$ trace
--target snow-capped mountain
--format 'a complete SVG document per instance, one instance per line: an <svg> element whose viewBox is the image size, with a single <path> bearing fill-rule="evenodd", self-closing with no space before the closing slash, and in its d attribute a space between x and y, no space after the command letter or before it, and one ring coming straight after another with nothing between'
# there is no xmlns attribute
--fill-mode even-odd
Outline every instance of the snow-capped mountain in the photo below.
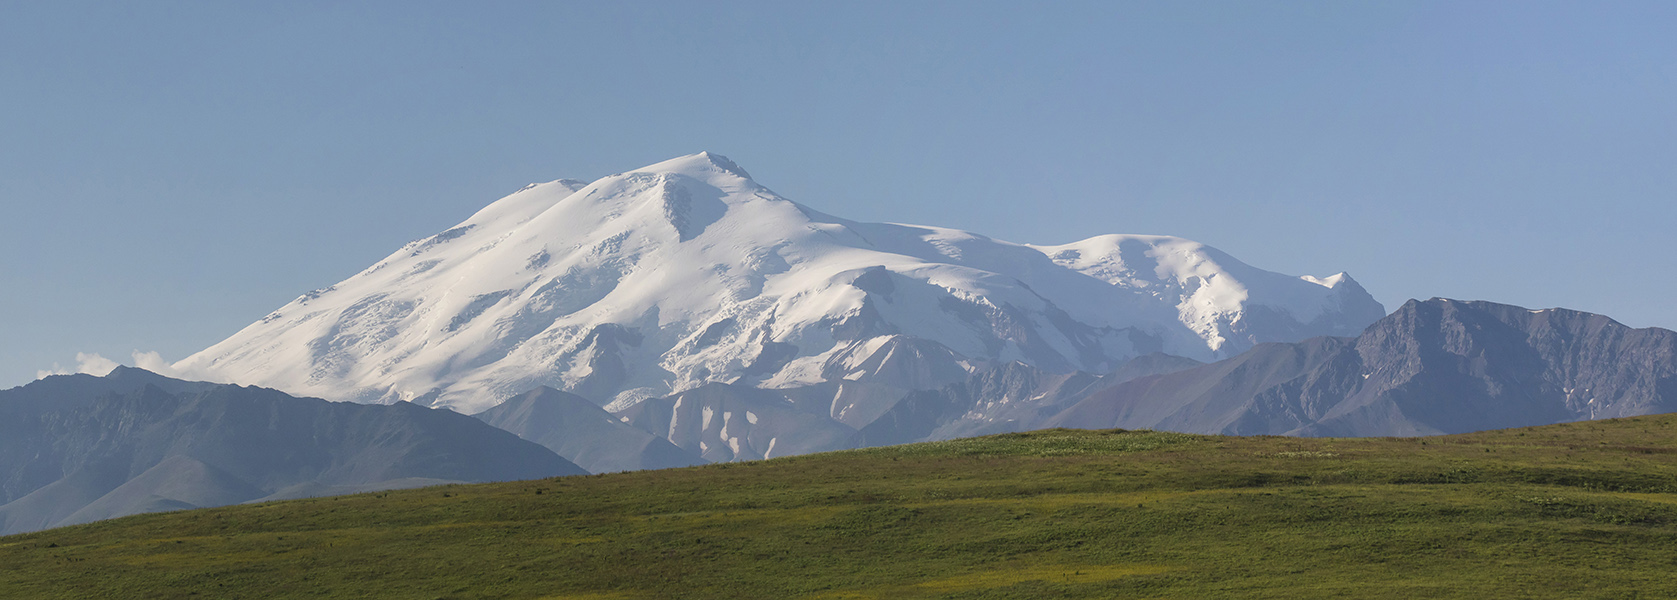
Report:
<svg viewBox="0 0 1677 600"><path fill-rule="evenodd" d="M173 366L185 376L278 388L292 393L363 402L413 401L472 413L542 385L577 394L616 410L713 383L763 388L790 388L838 380L879 382L900 389L932 389L961 379L980 366L1019 361L1050 372L1109 372L1130 358L1158 351L1207 361L1230 356L1259 343L1329 335L1354 336L1385 312L1350 276L1294 277L1256 269L1203 244L1166 236L1107 235L1060 246L1026 246L948 228L855 222L824 214L774 194L725 157L701 152L588 183L566 180L527 186L442 233L414 242L346 281L302 296L233 336Z"/></svg>

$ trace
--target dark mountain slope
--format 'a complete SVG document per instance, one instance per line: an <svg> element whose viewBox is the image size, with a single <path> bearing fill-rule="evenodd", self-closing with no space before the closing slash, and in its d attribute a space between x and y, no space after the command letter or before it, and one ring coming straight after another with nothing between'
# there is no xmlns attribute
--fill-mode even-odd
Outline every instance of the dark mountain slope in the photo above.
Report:
<svg viewBox="0 0 1677 600"><path fill-rule="evenodd" d="M1130 428L1150 428L1181 431L1224 431L1249 410L1255 394L1307 374L1336 356L1351 343L1351 338L1323 337L1295 344L1261 344L1246 352L1229 359L1171 373L1142 377L1094 392L1044 423L1045 427L1103 427L1102 423L1121 423Z"/></svg>
<svg viewBox="0 0 1677 600"><path fill-rule="evenodd" d="M1677 411L1677 333L1659 328L1632 329L1601 315L1561 309L1535 311L1503 304L1434 299L1410 302L1353 338L1318 338L1298 343L1261 345L1234 358L1172 374L1140 379L1094 394L1048 421L1049 426L1155 428L1196 432L1330 436L1407 435L1450 433Z"/></svg>
<svg viewBox="0 0 1677 600"><path fill-rule="evenodd" d="M546 449L462 415L404 403L390 406L356 405L293 397L270 389L176 381L136 369L119 368L107 377L56 376L0 393L0 533L19 532L143 512L253 501L300 486L320 489L400 486L401 480L414 483L503 481L585 473Z"/></svg>

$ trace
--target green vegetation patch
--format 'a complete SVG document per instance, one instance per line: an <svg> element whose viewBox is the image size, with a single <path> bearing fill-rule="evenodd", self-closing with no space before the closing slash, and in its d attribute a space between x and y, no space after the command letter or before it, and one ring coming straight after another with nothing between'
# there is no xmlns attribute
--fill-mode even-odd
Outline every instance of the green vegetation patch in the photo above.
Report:
<svg viewBox="0 0 1677 600"><path fill-rule="evenodd" d="M831 454L842 455L851 453L879 457L1049 457L1115 454L1152 451L1215 437L1168 432L1111 430L1097 431L1054 429L1030 432L1004 434L992 436L863 449Z"/></svg>
<svg viewBox="0 0 1677 600"><path fill-rule="evenodd" d="M1677 417L1661 416L1429 438L1348 439L1244 438L1149 432L1055 430L661 471L401 491L147 515L0 539L0 598L596 598L1657 598L1677 595L1677 445Z"/></svg>

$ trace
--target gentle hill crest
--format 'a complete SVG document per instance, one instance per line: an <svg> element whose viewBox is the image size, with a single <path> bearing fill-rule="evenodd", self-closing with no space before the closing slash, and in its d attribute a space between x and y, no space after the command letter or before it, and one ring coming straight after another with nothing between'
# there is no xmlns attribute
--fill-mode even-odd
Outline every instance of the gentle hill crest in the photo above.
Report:
<svg viewBox="0 0 1677 600"><path fill-rule="evenodd" d="M1677 596L1669 571L1677 537L1677 414L1436 437L1350 439L1206 436L1164 432L1053 430L679 469L412 490L147 515L0 539L0 588L15 596L78 598L276 597L629 598L1206 598L1210 597L1363 598L1559 598Z"/></svg>

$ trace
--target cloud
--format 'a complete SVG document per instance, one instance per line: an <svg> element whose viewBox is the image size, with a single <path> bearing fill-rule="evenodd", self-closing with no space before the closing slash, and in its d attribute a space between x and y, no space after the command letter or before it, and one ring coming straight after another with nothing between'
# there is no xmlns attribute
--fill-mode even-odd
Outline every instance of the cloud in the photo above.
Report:
<svg viewBox="0 0 1677 600"><path fill-rule="evenodd" d="M120 364L97 353L85 353L77 352L76 357L77 364L73 370L67 370L55 363L50 370L37 370L37 379L53 375L62 375L79 373L100 376L107 375Z"/></svg>
<svg viewBox="0 0 1677 600"><path fill-rule="evenodd" d="M122 364L96 353L85 353L77 352L76 357L76 366L72 369L64 368L55 362L50 370L37 370L37 379L55 375L82 374L105 376ZM130 354L133 366L166 376L174 377L180 374L157 351L134 351Z"/></svg>
<svg viewBox="0 0 1677 600"><path fill-rule="evenodd" d="M134 366L151 372L170 377L179 377L180 373L156 351L150 351L144 352L136 350L131 353Z"/></svg>

